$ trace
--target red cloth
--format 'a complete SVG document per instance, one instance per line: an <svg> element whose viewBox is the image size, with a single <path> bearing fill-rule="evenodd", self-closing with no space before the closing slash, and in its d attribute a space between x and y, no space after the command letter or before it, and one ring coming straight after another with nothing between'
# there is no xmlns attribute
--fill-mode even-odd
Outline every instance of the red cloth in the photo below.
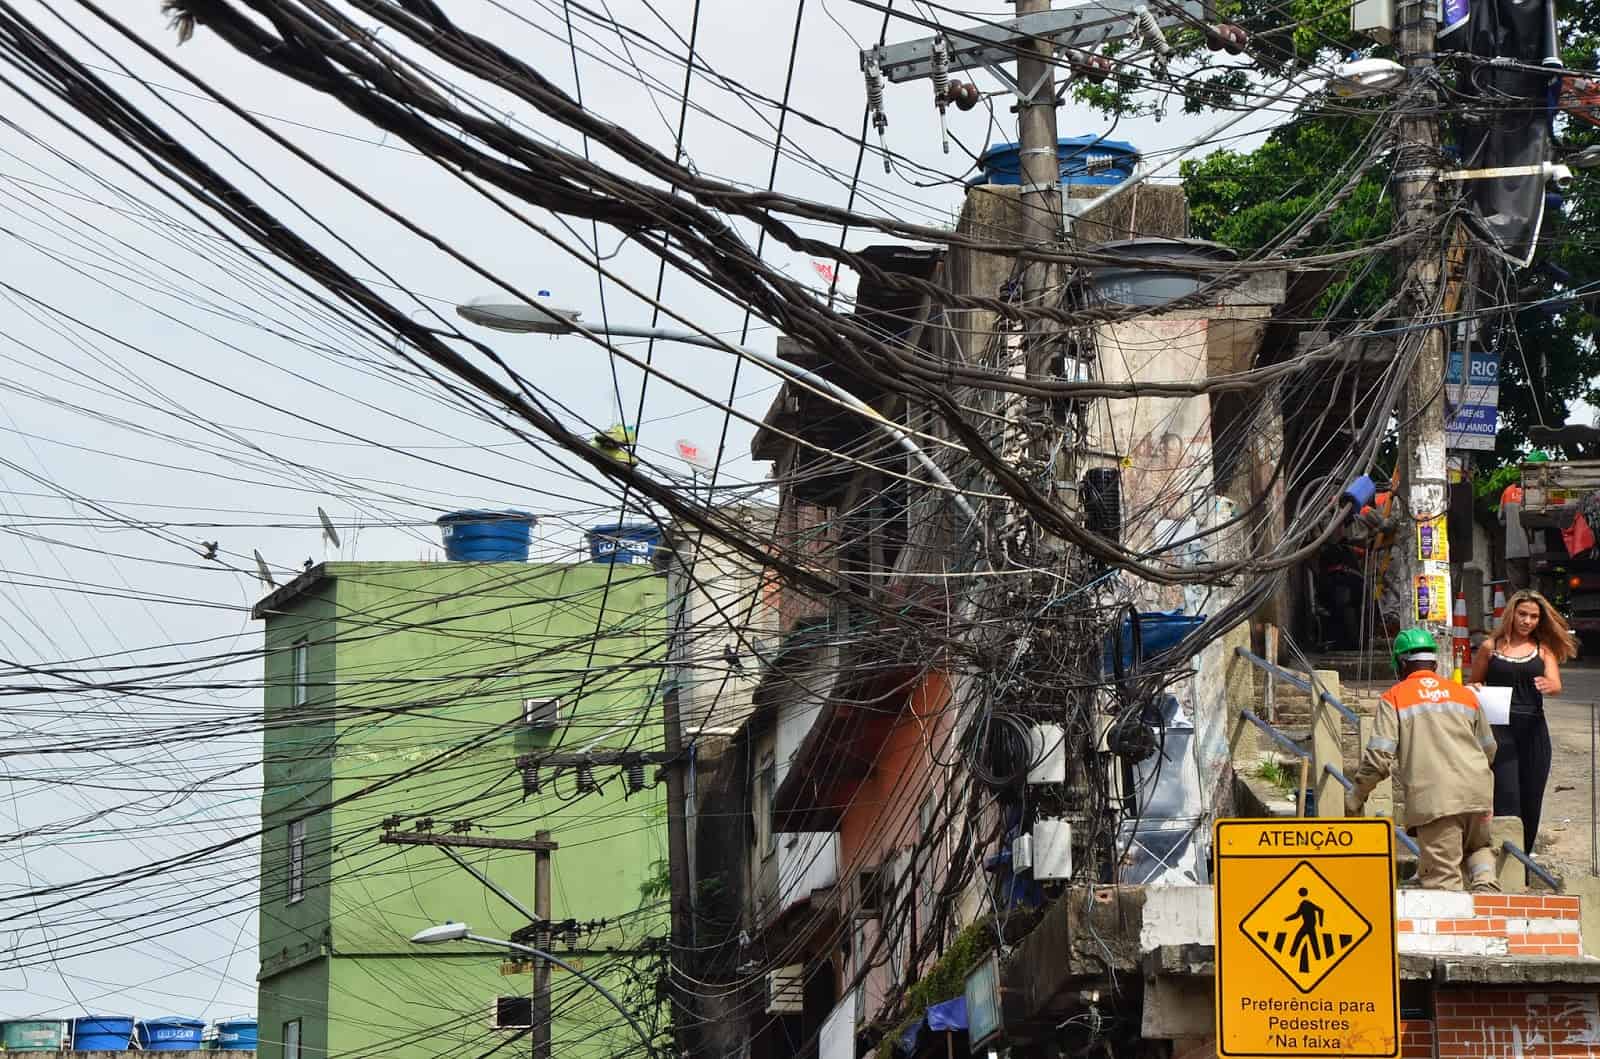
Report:
<svg viewBox="0 0 1600 1059"><path fill-rule="evenodd" d="M1524 499L1524 495L1523 488L1518 484L1514 483L1507 486L1503 491L1501 495L1500 502L1502 506L1508 503L1515 503L1520 505Z"/></svg>
<svg viewBox="0 0 1600 1059"><path fill-rule="evenodd" d="M1577 514L1570 527L1562 530L1562 534L1569 556L1575 558L1596 546L1596 538L1583 514Z"/></svg>

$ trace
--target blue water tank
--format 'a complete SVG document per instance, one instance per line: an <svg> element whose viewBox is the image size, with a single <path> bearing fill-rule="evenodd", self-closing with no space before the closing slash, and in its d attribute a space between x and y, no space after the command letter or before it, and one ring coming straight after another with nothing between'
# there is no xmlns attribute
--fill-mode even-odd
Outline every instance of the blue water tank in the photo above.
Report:
<svg viewBox="0 0 1600 1059"><path fill-rule="evenodd" d="M256 1051L258 1046L258 1022L256 1018L234 1018L216 1022L216 1050Z"/></svg>
<svg viewBox="0 0 1600 1059"><path fill-rule="evenodd" d="M1170 612L1142 612L1138 614L1140 637L1140 659L1151 660L1171 649L1205 620L1204 615L1188 615L1178 611ZM1112 651L1119 649L1124 673L1133 673L1134 656L1132 619L1124 616L1119 628L1118 642L1113 647L1113 635L1107 634L1104 674L1115 674Z"/></svg>
<svg viewBox="0 0 1600 1059"><path fill-rule="evenodd" d="M154 1052L193 1051L200 1049L202 1035L206 1027L205 1020L171 1016L139 1021L137 1037L142 1050Z"/></svg>
<svg viewBox="0 0 1600 1059"><path fill-rule="evenodd" d="M87 1015L73 1019L73 1051L125 1051L129 1049L134 1035L135 1018L128 1016L101 1015Z"/></svg>
<svg viewBox="0 0 1600 1059"><path fill-rule="evenodd" d="M650 565L663 540L662 530L653 523L637 523L595 526L588 531L591 561L609 563Z"/></svg>
<svg viewBox="0 0 1600 1059"><path fill-rule="evenodd" d="M1062 138L1058 140L1058 158L1059 180L1063 185L1094 186L1113 186L1129 178L1140 160L1139 152L1132 144L1122 141L1105 140L1093 135ZM1020 145L1015 143L992 145L978 160L984 176L971 182L1007 185L1020 185Z"/></svg>
<svg viewBox="0 0 1600 1059"><path fill-rule="evenodd" d="M452 561L497 562L526 562L529 555L531 529L537 520L536 516L522 511L499 511L467 510L446 514L437 519L447 558Z"/></svg>

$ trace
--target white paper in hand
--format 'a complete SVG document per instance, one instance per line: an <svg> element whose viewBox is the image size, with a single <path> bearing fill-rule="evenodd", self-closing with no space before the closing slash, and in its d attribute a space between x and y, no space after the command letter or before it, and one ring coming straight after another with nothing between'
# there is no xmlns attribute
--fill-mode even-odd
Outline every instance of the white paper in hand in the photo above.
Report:
<svg viewBox="0 0 1600 1059"><path fill-rule="evenodd" d="M1491 724L1506 725L1510 720L1510 709L1511 687L1483 687L1475 689L1479 704Z"/></svg>

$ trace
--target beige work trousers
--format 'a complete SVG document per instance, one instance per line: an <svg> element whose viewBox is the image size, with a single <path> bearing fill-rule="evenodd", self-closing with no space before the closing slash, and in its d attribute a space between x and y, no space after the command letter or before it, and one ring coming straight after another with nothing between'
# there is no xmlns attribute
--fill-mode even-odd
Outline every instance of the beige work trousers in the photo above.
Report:
<svg viewBox="0 0 1600 1059"><path fill-rule="evenodd" d="M1418 880L1423 888L1445 890L1500 891L1491 841L1489 813L1464 813L1445 816L1416 827L1415 834L1420 850Z"/></svg>

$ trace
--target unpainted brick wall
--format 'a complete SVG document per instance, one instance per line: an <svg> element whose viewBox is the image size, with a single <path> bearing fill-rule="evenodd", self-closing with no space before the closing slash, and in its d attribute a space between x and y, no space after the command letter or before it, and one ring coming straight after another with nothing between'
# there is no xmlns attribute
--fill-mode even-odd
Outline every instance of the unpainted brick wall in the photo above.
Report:
<svg viewBox="0 0 1600 1059"><path fill-rule="evenodd" d="M1560 992L1490 988L1439 992L1435 996L1437 1059L1600 1059L1600 996L1593 992Z"/></svg>
<svg viewBox="0 0 1600 1059"><path fill-rule="evenodd" d="M1408 1020L1401 1023L1401 1059L1435 1059L1434 1023L1424 1020Z"/></svg>

